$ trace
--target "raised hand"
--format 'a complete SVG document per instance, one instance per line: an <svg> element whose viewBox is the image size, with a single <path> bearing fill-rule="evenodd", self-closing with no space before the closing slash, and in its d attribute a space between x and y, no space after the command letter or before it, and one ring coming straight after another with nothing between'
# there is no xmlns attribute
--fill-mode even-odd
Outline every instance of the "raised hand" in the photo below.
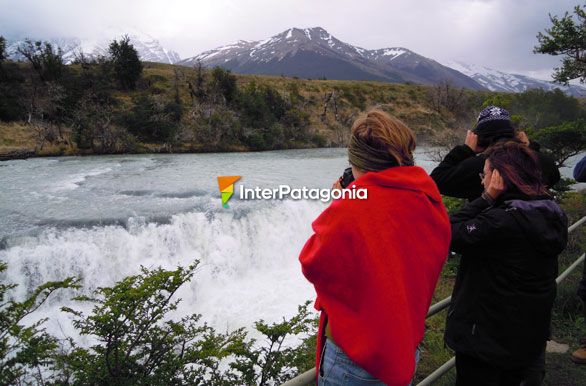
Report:
<svg viewBox="0 0 586 386"><path fill-rule="evenodd" d="M529 146L530 142L528 137L526 133L523 131L519 131L517 134L517 139L527 146Z"/></svg>
<svg viewBox="0 0 586 386"><path fill-rule="evenodd" d="M494 169L492 172L488 188L486 189L486 193L494 200L506 189L505 184L503 179L498 170Z"/></svg>
<svg viewBox="0 0 586 386"><path fill-rule="evenodd" d="M480 151L477 144L478 142L478 138L477 134L468 129L465 141L465 145L467 146L476 153L479 153Z"/></svg>
<svg viewBox="0 0 586 386"><path fill-rule="evenodd" d="M334 190L338 189L341 190L342 190L342 185L341 187L340 179L337 179L333 184L331 189Z"/></svg>

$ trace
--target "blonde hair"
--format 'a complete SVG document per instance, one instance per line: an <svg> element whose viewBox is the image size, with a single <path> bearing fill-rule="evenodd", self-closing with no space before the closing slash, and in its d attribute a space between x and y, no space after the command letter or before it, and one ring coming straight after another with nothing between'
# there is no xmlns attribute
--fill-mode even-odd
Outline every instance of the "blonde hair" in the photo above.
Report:
<svg viewBox="0 0 586 386"><path fill-rule="evenodd" d="M416 141L414 133L400 120L378 109L372 109L355 120L350 134L373 148L387 152L396 161L399 166L404 165L413 165L413 152L416 146Z"/></svg>

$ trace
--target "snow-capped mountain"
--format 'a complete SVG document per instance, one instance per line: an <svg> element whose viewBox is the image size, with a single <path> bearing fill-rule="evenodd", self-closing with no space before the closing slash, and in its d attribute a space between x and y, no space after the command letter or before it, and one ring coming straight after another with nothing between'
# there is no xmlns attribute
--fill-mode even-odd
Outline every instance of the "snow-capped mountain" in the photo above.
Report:
<svg viewBox="0 0 586 386"><path fill-rule="evenodd" d="M282 60L291 54L310 49L322 54L334 52L341 56L346 56L354 58L362 58L365 50L351 46L338 40L321 28L302 29L293 28L267 39L260 41L246 41L242 40L237 43L201 53L195 57L184 60L183 63L188 64L194 63L198 60L219 63L231 60L237 60L241 66L253 62L267 63L275 59Z"/></svg>
<svg viewBox="0 0 586 386"><path fill-rule="evenodd" d="M474 89L482 89L484 85L480 84L472 79L466 74L447 66L445 66L434 60L422 56L405 48L390 48L366 51L365 55L372 61L383 67L389 67L404 73L408 80L418 83L440 83L443 81L448 81L456 86ZM418 77L426 80L427 82L418 81ZM416 78L410 78L408 74L412 74Z"/></svg>
<svg viewBox="0 0 586 386"><path fill-rule="evenodd" d="M71 63L79 52L82 44L81 40L76 38L61 38L59 39L54 39L42 40L51 44L54 49L61 49L63 59L65 63ZM25 39L14 41L9 41L7 45L6 51L9 59L17 61L25 60L24 56L18 52L18 48L25 43ZM30 39L34 42L36 39Z"/></svg>
<svg viewBox="0 0 586 386"><path fill-rule="evenodd" d="M147 34L136 32L127 34L131 43L137 51L142 61L146 61L173 64L179 62L181 59L177 52L164 48L158 40ZM101 51L107 50L109 43L112 39L109 39L109 41L104 43L99 44L98 50ZM120 34L117 36L122 36L125 34Z"/></svg>
<svg viewBox="0 0 586 386"><path fill-rule="evenodd" d="M486 88L492 91L503 92L523 92L532 89L542 89L548 91L558 88L568 94L577 97L586 97L586 87L575 85L564 86L549 81L533 78L525 75L508 73L483 66L467 64L460 62L451 62L446 65L472 78L477 82Z"/></svg>
<svg viewBox="0 0 586 386"><path fill-rule="evenodd" d="M48 41L55 48L60 48L63 54L64 63L70 64L80 52L90 56L106 54L110 42L114 39L120 39L125 33L111 33L111 38L97 41L83 40L76 38L44 39L40 38L30 39L34 41L37 40ZM181 60L177 52L164 48L158 40L147 34L134 31L128 34L131 43L135 48L140 56L141 60L155 62L173 64ZM25 60L18 51L18 47L24 43L24 39L9 42L7 45L7 52L10 59L15 60Z"/></svg>
<svg viewBox="0 0 586 386"><path fill-rule="evenodd" d="M483 90L483 87L467 76L404 48L388 48L377 50L369 50L351 45L336 38L321 27L304 29L292 28L263 41L243 41L204 52L191 58L183 60L179 64L193 66L199 61L206 67L220 66L239 73L298 76L300 77L357 80L374 80L396 82L408 82L431 84L444 80L448 80L457 86Z"/></svg>

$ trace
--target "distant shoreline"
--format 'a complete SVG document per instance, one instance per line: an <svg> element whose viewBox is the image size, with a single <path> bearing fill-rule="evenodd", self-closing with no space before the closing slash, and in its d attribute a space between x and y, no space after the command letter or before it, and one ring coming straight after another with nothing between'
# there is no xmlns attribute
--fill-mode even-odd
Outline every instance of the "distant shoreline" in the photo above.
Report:
<svg viewBox="0 0 586 386"><path fill-rule="evenodd" d="M61 157L88 156L132 155L159 154L199 154L222 153L252 153L274 151L313 149L318 149L345 148L343 147L326 147L309 146L305 147L299 147L283 149L273 149L257 150L237 148L211 149L160 149L142 149L137 151L125 152L110 152L104 153L100 152L84 151L65 152L57 150L54 152L48 152L38 153L33 150L27 149L20 149L3 152L0 152L0 162L14 160L25 160L31 158Z"/></svg>

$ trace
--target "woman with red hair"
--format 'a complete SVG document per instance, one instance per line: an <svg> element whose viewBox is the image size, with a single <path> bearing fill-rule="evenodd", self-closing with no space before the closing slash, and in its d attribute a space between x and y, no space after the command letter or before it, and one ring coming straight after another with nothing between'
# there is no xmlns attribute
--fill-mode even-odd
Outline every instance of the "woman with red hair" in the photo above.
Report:
<svg viewBox="0 0 586 386"><path fill-rule="evenodd" d="M549 333L552 306L556 295L557 257L567 244L567 218L563 211L551 198L542 180L537 157L529 147L517 142L505 142L493 146L488 152L480 178L485 192L451 217L452 231L451 250L462 254L446 324L445 341L456 353L457 385L540 385L543 378L545 346Z"/></svg>

